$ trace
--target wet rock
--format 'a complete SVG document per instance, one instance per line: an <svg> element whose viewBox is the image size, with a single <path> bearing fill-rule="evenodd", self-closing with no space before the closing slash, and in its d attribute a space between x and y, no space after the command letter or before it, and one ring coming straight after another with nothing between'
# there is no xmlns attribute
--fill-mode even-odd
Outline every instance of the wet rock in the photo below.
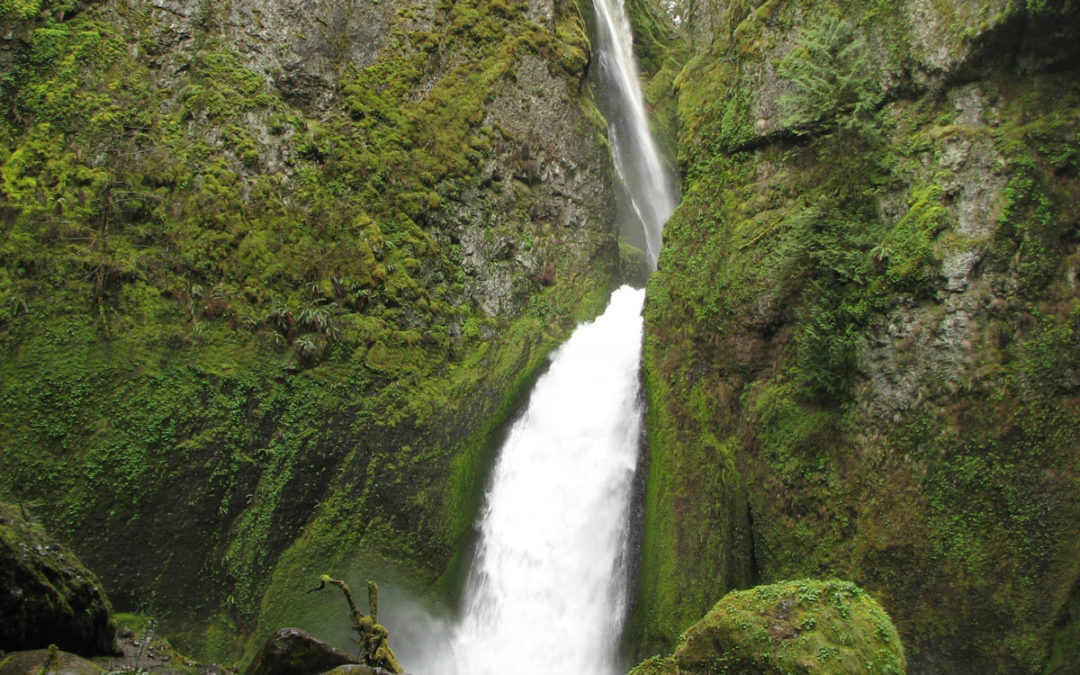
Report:
<svg viewBox="0 0 1080 675"><path fill-rule="evenodd" d="M69 551L25 520L19 510L0 504L0 618L0 650L15 651L38 649L54 644L64 650L85 655L117 654L116 629L111 616L111 607L97 578Z"/></svg>
<svg viewBox="0 0 1080 675"><path fill-rule="evenodd" d="M273 635L258 653L245 675L303 675L327 672L343 666L357 666L368 668L357 663L355 658L331 645L299 629L293 628L283 628ZM364 675L368 672L379 672L374 670L348 670L354 675Z"/></svg>

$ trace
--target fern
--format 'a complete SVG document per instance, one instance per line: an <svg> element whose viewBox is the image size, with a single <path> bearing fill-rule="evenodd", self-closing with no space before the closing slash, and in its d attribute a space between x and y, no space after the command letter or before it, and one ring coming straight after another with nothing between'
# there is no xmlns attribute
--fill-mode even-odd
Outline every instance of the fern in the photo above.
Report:
<svg viewBox="0 0 1080 675"><path fill-rule="evenodd" d="M797 47L779 64L779 74L793 85L779 98L781 123L797 134L804 135L833 132L838 129L848 129L865 136L876 134L877 126L876 112L883 97L880 86L880 70L872 59L865 37L839 16L828 12L806 27L797 39Z"/></svg>

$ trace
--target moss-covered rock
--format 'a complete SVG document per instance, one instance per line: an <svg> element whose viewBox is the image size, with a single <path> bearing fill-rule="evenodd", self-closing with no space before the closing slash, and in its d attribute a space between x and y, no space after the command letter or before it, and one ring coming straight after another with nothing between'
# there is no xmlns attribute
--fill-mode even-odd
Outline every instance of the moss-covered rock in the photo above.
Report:
<svg viewBox="0 0 1080 675"><path fill-rule="evenodd" d="M716 675L742 673L786 675L800 673L828 673L832 674L875 673L899 675L905 672L906 662L898 633L884 609L864 591L849 582L833 580L825 581L804 579L782 582L727 594L699 621L686 630L671 657L655 657L640 664L630 675Z"/></svg>
<svg viewBox="0 0 1080 675"><path fill-rule="evenodd" d="M389 671L380 668L363 665L354 664L350 664L337 667L327 672L326 675L390 675Z"/></svg>
<svg viewBox="0 0 1080 675"><path fill-rule="evenodd" d="M162 675L235 675L236 669L212 663L201 663L175 649L168 638L159 632L157 619L149 616L117 612L114 619L119 627L117 633L121 654L111 657L93 657L92 661L109 672L145 672Z"/></svg>
<svg viewBox="0 0 1080 675"><path fill-rule="evenodd" d="M94 663L75 654L57 649L55 645L50 648L16 652L6 655L0 659L0 675L98 675L105 672L102 668Z"/></svg>
<svg viewBox="0 0 1080 675"><path fill-rule="evenodd" d="M118 653L116 630L109 602L96 576L83 565L75 555L25 519L25 513L0 503L0 614L4 619L0 626L0 651L22 651L40 649L53 645L65 651L88 656Z"/></svg>
<svg viewBox="0 0 1080 675"><path fill-rule="evenodd" d="M725 3L696 8L709 19L691 28L696 52L677 79L684 200L667 227L659 271L649 280L644 358L649 401L650 468L636 635L648 654L666 646L711 605L711 593L784 579L828 575L850 579L877 597L896 623L914 671L1035 672L1076 657L1064 646L1076 630L1075 590L1080 571L1077 500L1078 396L1076 365L1080 93L1076 86L1076 48L1059 41L1080 22L1074 3L849 3L831 0L811 3ZM819 98L808 85L815 64L828 88ZM988 13L983 22L966 20L975 10Z"/></svg>

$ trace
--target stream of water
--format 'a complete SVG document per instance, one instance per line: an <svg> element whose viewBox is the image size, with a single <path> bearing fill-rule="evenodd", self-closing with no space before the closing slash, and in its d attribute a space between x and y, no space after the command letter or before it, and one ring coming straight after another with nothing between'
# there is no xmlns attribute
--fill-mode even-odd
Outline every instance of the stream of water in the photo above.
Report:
<svg viewBox="0 0 1080 675"><path fill-rule="evenodd" d="M622 0L593 0L596 18L595 59L599 66L599 80L603 91L604 113L608 121L613 160L638 225L642 231L641 241L651 268L655 270L660 249L662 229L678 202L674 178L662 156L649 126L633 48L630 26Z"/></svg>
<svg viewBox="0 0 1080 675"><path fill-rule="evenodd" d="M643 291L624 287L613 294L607 311L592 323L582 325L555 354L549 370L537 381L524 416L514 425L497 461L482 520L478 557L466 586L466 608L451 642L458 673L471 675L568 673L612 675L626 599L626 535L632 478L637 459L641 415L638 393L638 371L641 343Z"/></svg>

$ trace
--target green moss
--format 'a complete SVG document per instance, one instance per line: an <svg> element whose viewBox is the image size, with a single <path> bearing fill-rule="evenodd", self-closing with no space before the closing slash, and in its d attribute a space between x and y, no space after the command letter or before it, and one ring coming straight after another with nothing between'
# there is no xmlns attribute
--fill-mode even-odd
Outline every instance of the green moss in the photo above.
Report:
<svg viewBox="0 0 1080 675"><path fill-rule="evenodd" d="M671 657L664 657L654 656L642 662L630 671L630 675L679 675L680 671L677 665Z"/></svg>
<svg viewBox="0 0 1080 675"><path fill-rule="evenodd" d="M779 94L761 76L779 65L788 31L814 25L821 13L838 10L853 32L877 41L865 56L877 72L900 73L912 50L909 28L886 1L859 8L836 2L794 13L788 6L764 7L765 21L743 2L712 9L710 35L677 78L683 201L666 228L659 269L649 280L646 308L645 378L648 386L650 458L641 586L633 629L641 655L670 646L697 615L708 610L707 594L782 579L828 574L850 578L877 597L893 618L916 667L982 667L995 672L1041 672L1073 626L1066 605L1076 581L1071 484L1075 463L1074 290L1077 98L1068 74L1018 78L1001 71L962 92L938 96L897 89L865 120L871 129L845 129L835 120L798 139L754 121L751 110ZM746 523L747 539L718 552L701 543L734 523ZM740 568L727 557L733 550L748 565ZM723 476L721 489L705 478Z"/></svg>
<svg viewBox="0 0 1080 675"><path fill-rule="evenodd" d="M690 674L699 675L720 675L726 673L892 673L898 675L906 671L906 662L899 636L886 611L860 588L846 581L821 581L805 579L773 584L727 594L699 621L686 630L671 657L647 661L631 671L633 675Z"/></svg>
<svg viewBox="0 0 1080 675"><path fill-rule="evenodd" d="M36 17L41 11L42 0L4 0L0 5L0 19L11 20L26 20Z"/></svg>
<svg viewBox="0 0 1080 675"><path fill-rule="evenodd" d="M934 240L947 225L947 211L941 203L941 188L932 184L923 188L913 190L907 212L880 243L871 252L876 261L885 265L888 284L893 288L911 290L925 289L932 284L937 267Z"/></svg>
<svg viewBox="0 0 1080 675"><path fill-rule="evenodd" d="M647 363L645 384L649 403L647 423L651 445L646 492L646 509L638 593L649 604L634 617L636 640L643 651L661 649L666 638L694 620L694 608L708 604L720 583L722 588L746 584L751 580L749 528L739 478L733 461L737 440L703 428L715 414L708 394L699 386L692 395L699 404L680 416L668 403L673 385L682 374L670 379L656 374L661 369ZM672 446L681 434L693 430L701 442L677 455L656 450ZM699 499L710 503L709 519L687 518ZM685 555L673 556L662 553L666 542L678 542ZM664 350L665 359L677 360L675 350ZM654 348L646 347L646 358L654 358ZM696 477L690 482L683 478L692 474ZM686 555L691 550L697 551L696 555Z"/></svg>
<svg viewBox="0 0 1080 675"><path fill-rule="evenodd" d="M1045 672L1049 674L1066 673L1080 658L1077 647L1080 633L1080 597L1075 587L1067 598L1060 611L1054 632Z"/></svg>

